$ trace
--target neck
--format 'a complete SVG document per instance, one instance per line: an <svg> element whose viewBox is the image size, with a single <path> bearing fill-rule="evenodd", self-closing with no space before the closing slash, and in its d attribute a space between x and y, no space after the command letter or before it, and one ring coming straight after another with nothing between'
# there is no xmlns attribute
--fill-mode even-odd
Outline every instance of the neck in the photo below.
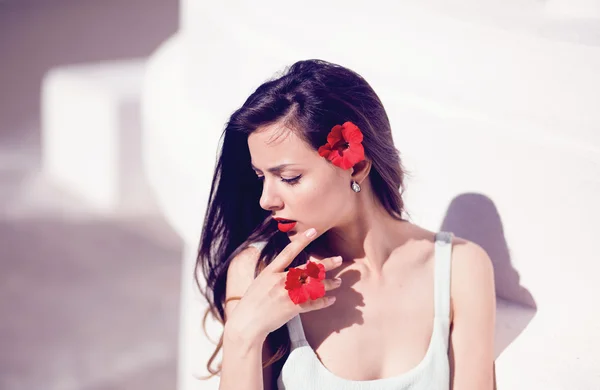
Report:
<svg viewBox="0 0 600 390"><path fill-rule="evenodd" d="M393 218L376 200L365 193L361 200L357 201L354 208L355 212L346 223L341 223L327 231L322 237L319 247L323 249L323 256L333 256L342 255L344 262L358 263L368 272L374 276L381 275L383 267L393 250L408 240L410 223Z"/></svg>

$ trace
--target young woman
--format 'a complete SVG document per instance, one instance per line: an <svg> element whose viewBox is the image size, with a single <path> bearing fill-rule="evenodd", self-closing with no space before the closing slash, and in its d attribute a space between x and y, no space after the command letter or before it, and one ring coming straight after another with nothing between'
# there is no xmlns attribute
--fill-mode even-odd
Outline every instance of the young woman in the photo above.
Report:
<svg viewBox="0 0 600 390"><path fill-rule="evenodd" d="M446 232L431 232L408 221L402 200L404 172L383 105L365 79L349 69L317 59L294 63L282 76L261 85L231 117L227 124L210 194L197 264L207 282L205 292L212 314L225 324L222 338L208 365L211 374L220 374L220 389L378 389L485 390L493 388L493 339L495 315L494 277L490 259L482 247ZM210 366L223 346L222 365L215 371Z"/></svg>

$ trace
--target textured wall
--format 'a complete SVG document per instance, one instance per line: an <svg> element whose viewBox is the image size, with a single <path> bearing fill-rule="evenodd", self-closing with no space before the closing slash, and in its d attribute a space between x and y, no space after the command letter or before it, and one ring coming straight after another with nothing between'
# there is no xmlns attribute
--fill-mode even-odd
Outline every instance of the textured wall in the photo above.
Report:
<svg viewBox="0 0 600 390"><path fill-rule="evenodd" d="M4 147L37 146L40 140L40 89L44 75L51 69L60 66L148 56L164 39L176 31L178 27L178 5L176 0L88 0L84 1L64 0L36 1L29 0L21 1L0 1L0 139Z"/></svg>
<svg viewBox="0 0 600 390"><path fill-rule="evenodd" d="M409 3L368 2L352 8L341 2L303 3L302 7L285 7L270 1L263 8L239 2L233 7L185 0L182 4L182 32L152 58L153 73L147 77L146 107L148 167L168 218L191 245L187 266L191 267L209 187L217 141L228 116L254 88L285 66L299 59L321 58L347 66L361 73L380 95L392 121L395 141L413 178L408 183L407 204L415 222L433 230L450 230L485 247L494 262L498 295L497 354L497 380L499 389L590 389L600 387L600 340L594 330L600 328L600 316L594 311L591 297L600 295L596 277L600 271L594 246L600 210L596 200L600 194L600 25L595 2L458 2L450 6L441 2ZM210 351L196 326L201 309L189 291L184 289L180 389L205 388L191 379L191 371L200 372Z"/></svg>

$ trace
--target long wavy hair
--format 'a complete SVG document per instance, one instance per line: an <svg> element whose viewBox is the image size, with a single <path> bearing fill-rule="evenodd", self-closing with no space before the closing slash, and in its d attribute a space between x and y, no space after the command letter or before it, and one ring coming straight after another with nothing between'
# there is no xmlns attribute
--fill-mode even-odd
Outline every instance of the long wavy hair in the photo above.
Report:
<svg viewBox="0 0 600 390"><path fill-rule="evenodd" d="M266 222L271 212L262 209L259 204L262 191L262 183L251 168L251 159L247 141L248 135L263 126L275 123L285 124L316 150L326 142L327 135L334 125L352 121L362 130L365 157L372 161L369 178L377 199L390 215L399 220L406 220L403 199L405 170L402 166L398 150L394 146L389 120L381 101L369 84L358 74L344 67L321 60L307 60L294 63L275 78L260 85L230 117L221 137L222 144L214 174L200 241L195 277L199 287L198 273L200 269L207 285L201 291L209 304L202 323L206 334L206 318L211 313L220 323L225 324L225 296L227 271L232 259L254 242L264 242L255 271L255 277L290 241L286 234L280 233L275 225ZM282 361L291 348L287 328L283 326L269 334L266 340L276 353L268 362L263 362L263 367ZM210 374L207 378L220 374L221 364L216 369L211 366L223 345L223 334L206 366ZM306 261L310 246L289 265L298 266Z"/></svg>

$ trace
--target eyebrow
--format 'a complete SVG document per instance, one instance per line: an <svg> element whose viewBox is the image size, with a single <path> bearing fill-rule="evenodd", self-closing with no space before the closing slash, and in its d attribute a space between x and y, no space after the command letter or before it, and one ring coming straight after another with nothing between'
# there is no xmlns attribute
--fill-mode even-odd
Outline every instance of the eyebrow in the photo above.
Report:
<svg viewBox="0 0 600 390"><path fill-rule="evenodd" d="M282 171L285 168L289 166L298 165L296 164L289 163L287 164L281 164L274 167L268 169L268 172L274 173L278 173ZM251 163L252 168L257 171L261 171L261 170L257 168Z"/></svg>

